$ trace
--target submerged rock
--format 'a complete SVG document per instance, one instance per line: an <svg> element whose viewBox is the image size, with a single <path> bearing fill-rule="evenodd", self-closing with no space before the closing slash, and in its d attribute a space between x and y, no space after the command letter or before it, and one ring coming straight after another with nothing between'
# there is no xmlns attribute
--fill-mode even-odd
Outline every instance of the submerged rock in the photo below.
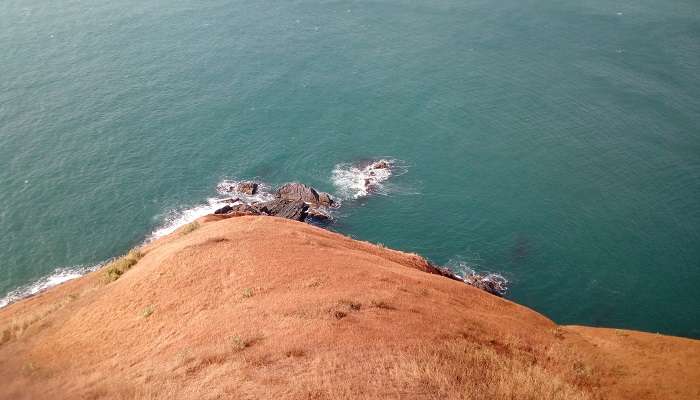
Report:
<svg viewBox="0 0 700 400"><path fill-rule="evenodd" d="M244 181L242 182L225 182L218 185L217 188L220 192L239 193L249 195L253 195L257 194L260 185L256 182L250 181Z"/></svg>
<svg viewBox="0 0 700 400"><path fill-rule="evenodd" d="M388 162L384 160L380 160L372 164L371 165L370 169L388 169L390 166Z"/></svg>
<svg viewBox="0 0 700 400"><path fill-rule="evenodd" d="M374 192L381 187L381 183L389 178L392 173L392 161L380 160L372 163L367 166L362 170L364 174L364 182L365 192L368 193Z"/></svg>

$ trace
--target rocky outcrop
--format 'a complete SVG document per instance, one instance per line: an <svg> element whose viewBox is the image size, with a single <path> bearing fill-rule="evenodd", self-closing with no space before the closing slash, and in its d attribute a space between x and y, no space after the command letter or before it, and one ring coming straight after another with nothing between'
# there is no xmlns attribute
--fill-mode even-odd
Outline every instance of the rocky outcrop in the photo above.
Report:
<svg viewBox="0 0 700 400"><path fill-rule="evenodd" d="M329 221L332 219L330 214L328 211L318 208L309 208L307 212L307 217L315 221L324 222Z"/></svg>
<svg viewBox="0 0 700 400"><path fill-rule="evenodd" d="M242 182L238 184L238 191L249 195L254 195L258 192L259 184L255 182L247 181L246 182Z"/></svg>
<svg viewBox="0 0 700 400"><path fill-rule="evenodd" d="M302 215L314 221L332 221L333 216L332 210L340 206L340 202L328 193L321 192L310 186L297 182L286 183L272 193L266 192L261 184L253 181L224 181L217 186L219 193L224 194L232 193L232 197L221 202L229 203L232 207L223 207L215 211L217 215L234 213L238 215L270 215L288 218L299 219ZM365 195L381 189L381 183L390 177L394 168L394 160L381 159L364 164L359 171L364 177ZM308 207L299 207L298 202L304 202ZM261 195L255 198L248 197L257 194ZM244 203L246 207L242 206L238 203ZM239 197L235 197L236 193Z"/></svg>
<svg viewBox="0 0 700 400"><path fill-rule="evenodd" d="M320 206L331 207L334 205L334 201L328 193L316 191L314 188L300 183L287 183L276 190L276 197L287 200L302 201L306 203L317 207Z"/></svg>
<svg viewBox="0 0 700 400"><path fill-rule="evenodd" d="M319 192L312 187L299 183L289 183L280 187L275 193L275 199L264 202L243 203L234 205L229 204L215 211L215 215L226 215L230 214L241 215L267 215L296 220L303 221L308 217L317 221L327 221L331 219L329 209L337 204L329 193ZM225 188L233 192L255 194L258 189L258 184L253 182L240 182ZM238 197L234 201L243 201Z"/></svg>
<svg viewBox="0 0 700 400"><path fill-rule="evenodd" d="M241 203L242 204L231 205L227 205L221 208L217 209L214 213L216 215L220 215L235 214L240 216L245 215L259 215L263 214L259 208L251 204Z"/></svg>
<svg viewBox="0 0 700 400"><path fill-rule="evenodd" d="M257 206L262 213L269 215L300 221L304 221L308 215L307 212L309 205L302 201L296 200L276 199L271 201L263 203L258 203Z"/></svg>
<svg viewBox="0 0 700 400"><path fill-rule="evenodd" d="M240 214L241 215L258 215L262 214L262 211L257 207L256 206L243 203L233 207L232 211Z"/></svg>
<svg viewBox="0 0 700 400"><path fill-rule="evenodd" d="M337 204L336 203L331 196L327 193L323 192L319 192L319 204L323 206L329 207L333 207Z"/></svg>
<svg viewBox="0 0 700 400"><path fill-rule="evenodd" d="M316 221L329 221L331 217L329 209L338 205L330 194L318 191L312 187L299 183L289 183L280 187L275 193L275 199L264 202L245 203L234 205L227 205L215 211L214 214L219 215L233 214L238 215L269 215L301 221L311 218ZM253 182L240 182L225 188L233 192L255 194L258 189L258 184ZM243 201L237 197L234 201Z"/></svg>
<svg viewBox="0 0 700 400"><path fill-rule="evenodd" d="M218 209L215 211L214 212L215 215L224 215L229 213L232 212L233 208L231 205L227 205L223 207Z"/></svg>

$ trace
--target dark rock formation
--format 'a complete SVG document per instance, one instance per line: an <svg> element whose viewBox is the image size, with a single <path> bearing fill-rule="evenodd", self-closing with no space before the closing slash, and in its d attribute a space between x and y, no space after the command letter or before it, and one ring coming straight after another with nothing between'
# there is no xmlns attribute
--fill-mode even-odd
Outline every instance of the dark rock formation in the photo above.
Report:
<svg viewBox="0 0 700 400"><path fill-rule="evenodd" d="M237 185L237 191L250 195L254 195L258 192L259 184L255 182L247 181L246 182L242 182Z"/></svg>
<svg viewBox="0 0 700 400"><path fill-rule="evenodd" d="M309 205L302 201L298 200L276 199L268 202L255 204L261 212L269 215L301 221L305 220L307 216L307 210L309 209Z"/></svg>
<svg viewBox="0 0 700 400"><path fill-rule="evenodd" d="M258 215L268 215L302 221L309 217L318 221L326 221L331 218L326 208L334 206L335 202L329 194L317 191L312 187L298 183L288 183L279 188L276 193L276 198L270 201L227 205L215 211L215 214ZM234 192L252 194L257 193L258 183L248 181L232 185L225 189ZM225 201L233 203L242 200L237 198Z"/></svg>
<svg viewBox="0 0 700 400"><path fill-rule="evenodd" d="M338 208L339 205L330 194L318 191L312 187L299 183L294 182L283 185L276 190L274 200L263 202L246 203L245 199L234 197L221 201L229 204L215 211L215 214L258 215L268 215L297 220L305 221L307 217L311 220L318 222L327 222L331 220L330 208ZM258 193L259 184L251 181L224 183L218 186L219 191L252 195Z"/></svg>
<svg viewBox="0 0 700 400"><path fill-rule="evenodd" d="M226 214L235 213L239 215L260 215L262 211L255 206L243 203L244 204L232 205L227 205L219 209L214 212L215 215L222 215Z"/></svg>
<svg viewBox="0 0 700 400"><path fill-rule="evenodd" d="M295 201L302 201L312 205L333 206L334 202L330 195L323 192L319 193L312 187L299 183L288 183L279 188L276 193L276 197L286 200Z"/></svg>
<svg viewBox="0 0 700 400"><path fill-rule="evenodd" d="M314 204L319 202L319 194L315 189L306 185L299 183L288 183L278 188L276 195L279 199L301 201Z"/></svg>
<svg viewBox="0 0 700 400"><path fill-rule="evenodd" d="M319 203L324 206L329 207L333 207L335 204L335 202L329 194L324 192L320 192L318 193L319 197Z"/></svg>
<svg viewBox="0 0 700 400"><path fill-rule="evenodd" d="M307 212L307 217L314 220L319 221L329 221L331 218L330 214L326 211L318 208L309 208Z"/></svg>
<svg viewBox="0 0 700 400"><path fill-rule="evenodd" d="M260 209L254 205L251 205L243 203L245 204L240 204L232 207L232 212L235 212L241 215L259 215L262 213Z"/></svg>
<svg viewBox="0 0 700 400"><path fill-rule="evenodd" d="M223 207L218 209L215 211L214 212L215 215L219 215L226 214L230 213L233 209L233 207L229 205L227 205Z"/></svg>

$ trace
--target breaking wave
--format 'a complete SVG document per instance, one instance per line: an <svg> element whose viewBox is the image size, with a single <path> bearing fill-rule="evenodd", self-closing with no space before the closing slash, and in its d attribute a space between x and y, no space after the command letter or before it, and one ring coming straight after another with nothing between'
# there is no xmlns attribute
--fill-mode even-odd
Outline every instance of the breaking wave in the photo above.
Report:
<svg viewBox="0 0 700 400"><path fill-rule="evenodd" d="M339 197L347 199L359 199L373 194L386 195L389 191L385 183L391 176L398 176L404 174L408 168L403 163L398 160L391 158L382 158L378 160L368 161L356 163L343 163L336 165L332 172L332 182L336 186ZM385 164L387 168L377 168L377 164Z"/></svg>
<svg viewBox="0 0 700 400"><path fill-rule="evenodd" d="M508 289L509 282L502 274L485 271L477 271L478 266L474 266L465 261L457 260L450 260L445 266L452 271L455 275L461 279L467 284L477 287L501 296L505 295Z"/></svg>
<svg viewBox="0 0 700 400"><path fill-rule="evenodd" d="M49 288L82 276L99 268L105 264L101 263L93 266L80 266L56 269L52 274L41 278L36 281L18 288L10 292L0 299L0 309L18 300L35 295Z"/></svg>
<svg viewBox="0 0 700 400"><path fill-rule="evenodd" d="M175 209L168 211L160 216L164 221L162 225L151 233L147 241L150 241L172 233L180 227L192 222L201 217L212 213L217 209L222 207L220 200L215 198L208 198L206 204L202 204L192 207Z"/></svg>
<svg viewBox="0 0 700 400"><path fill-rule="evenodd" d="M208 198L206 203L197 205L190 207L184 207L173 209L160 216L164 221L161 225L150 234L146 241L153 240L169 234L181 227L194 221L199 218L210 214L227 204L261 202L270 200L274 197L270 191L270 187L264 184L260 184L255 195L250 195L237 190L239 184L247 181L227 180L223 180L217 186L217 197Z"/></svg>

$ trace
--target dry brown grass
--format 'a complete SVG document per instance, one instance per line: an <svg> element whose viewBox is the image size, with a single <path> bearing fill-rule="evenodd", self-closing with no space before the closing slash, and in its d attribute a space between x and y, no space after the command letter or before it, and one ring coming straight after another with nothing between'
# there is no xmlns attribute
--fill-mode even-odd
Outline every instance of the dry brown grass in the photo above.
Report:
<svg viewBox="0 0 700 400"><path fill-rule="evenodd" d="M20 337L31 327L42 321L55 312L63 308L70 303L78 299L82 295L78 293L69 293L67 296L54 303L43 304L30 312L18 313L11 320L0 323L0 345ZM117 279L137 263L145 254L138 249L133 249L126 255L116 260L104 267L104 280L107 284ZM94 288L82 289L84 294L94 289Z"/></svg>
<svg viewBox="0 0 700 400"><path fill-rule="evenodd" d="M344 353L319 349L313 350L314 345L302 340L294 343L271 343L256 335L237 334L206 346L183 350L177 358L170 373L172 377L185 376L192 379L219 371L228 380L250 384L249 378L278 370L267 379L286 382L284 386L270 387L269 397L297 399L418 399L561 400L582 400L593 399L585 383L572 383L570 371L562 371L558 367L562 357L569 357L567 350L562 347L550 352L543 348L534 350L514 338L496 345L481 344L462 338L430 343L419 342L408 346L365 348L350 357ZM107 387L95 389L100 395L112 398L141 398L156 399L199 398L227 388L223 385L218 387L186 386L169 380L155 379L146 386ZM236 385L228 386L225 398L253 398ZM558 358L551 366L545 359L549 356Z"/></svg>
<svg viewBox="0 0 700 400"><path fill-rule="evenodd" d="M147 318L152 315L155 310L154 306L152 305L150 305L148 306L142 310L141 315L143 318Z"/></svg>
<svg viewBox="0 0 700 400"><path fill-rule="evenodd" d="M195 221L183 226L180 230L180 231L182 235L186 235L198 229L202 225L197 221Z"/></svg>
<svg viewBox="0 0 700 400"><path fill-rule="evenodd" d="M0 398L32 399L51 393L54 399L92 398L237 399L397 399L570 399L603 398L636 400L699 399L700 342L629 332L560 327L534 312L458 282L435 275L419 258L391 250L384 250L300 223L266 217L239 217L205 224L189 235L174 234L143 246L145 255L119 283L104 285L104 269L0 310L0 333L11 341L0 347ZM53 307L67 301L62 309Z"/></svg>
<svg viewBox="0 0 700 400"><path fill-rule="evenodd" d="M381 309L390 310L396 310L396 307L395 307L386 301L382 300L372 300L370 304L371 304L372 307Z"/></svg>
<svg viewBox="0 0 700 400"><path fill-rule="evenodd" d="M21 314L0 326L0 345L20 337L31 327L56 311L62 308L69 303L78 298L73 295L70 295L56 303L48 304L38 308L32 312Z"/></svg>
<svg viewBox="0 0 700 400"><path fill-rule="evenodd" d="M315 359L315 368L321 377L321 382L296 381L294 389L301 397L324 399L363 399L386 398L437 399L541 400L579 400L592 399L585 385L570 384L566 371L560 371L538 362L532 353L519 351L515 347L504 350L485 345L480 345L464 339L455 339L429 345L419 344L402 349L368 355L364 360L345 370L340 359Z"/></svg>
<svg viewBox="0 0 700 400"><path fill-rule="evenodd" d="M106 266L104 270L105 272L105 281L108 283L119 279L125 272L138 263L138 262L145 254L138 249L133 249L128 254L117 259Z"/></svg>

